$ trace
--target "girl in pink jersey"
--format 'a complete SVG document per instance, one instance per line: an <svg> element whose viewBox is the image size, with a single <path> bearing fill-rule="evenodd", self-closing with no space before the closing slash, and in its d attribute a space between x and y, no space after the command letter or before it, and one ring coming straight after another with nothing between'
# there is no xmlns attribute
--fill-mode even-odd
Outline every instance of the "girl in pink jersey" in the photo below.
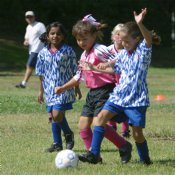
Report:
<svg viewBox="0 0 175 175"><path fill-rule="evenodd" d="M113 43L114 44L111 44L108 48L116 57L118 54L123 48L121 40L119 37L119 33L122 28L124 25L120 23L121 24L117 24L114 28L111 33L111 39ZM124 121L122 124L121 128L122 136L124 137L128 137L130 136L129 131L130 133L129 128L129 126L128 121ZM116 122L112 121L110 121L109 124L110 125L116 130L117 129L117 125ZM116 74L116 79L117 83L118 83L120 75L118 74Z"/></svg>
<svg viewBox="0 0 175 175"><path fill-rule="evenodd" d="M80 136L84 143L86 150L89 151L92 139L92 133L91 126L94 117L96 117L101 110L104 104L108 98L114 87L116 82L114 74L110 74L93 71L92 70L88 71L89 70L83 71L81 68L74 77L67 83L60 87L56 87L55 90L56 93L60 93L76 85L78 85L81 79L84 79L86 87L89 88L89 91L86 98L86 103L84 104L82 112L79 120L79 124ZM101 38L102 34L100 30L107 25L99 23L90 15L86 15L83 19L78 21L73 27L72 32L77 41L77 43L84 51L81 56L80 63L89 62L94 65L97 65L101 63L107 62L115 58L111 53L106 46L97 43L97 39ZM130 143L126 141L123 137L119 136L114 129L110 126L106 124L105 131L105 137L109 140L118 148L123 151L123 156L127 152L132 150L132 147ZM98 163L102 161L100 155L95 162ZM123 120L125 121L127 119L126 116L123 116ZM121 156L122 159L122 155Z"/></svg>

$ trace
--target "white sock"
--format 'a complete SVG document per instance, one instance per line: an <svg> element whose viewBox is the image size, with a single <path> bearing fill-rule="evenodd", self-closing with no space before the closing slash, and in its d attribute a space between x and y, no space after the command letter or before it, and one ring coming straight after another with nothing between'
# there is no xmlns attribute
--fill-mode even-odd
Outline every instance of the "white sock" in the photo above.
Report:
<svg viewBox="0 0 175 175"><path fill-rule="evenodd" d="M27 82L26 81L22 81L22 85L26 86Z"/></svg>

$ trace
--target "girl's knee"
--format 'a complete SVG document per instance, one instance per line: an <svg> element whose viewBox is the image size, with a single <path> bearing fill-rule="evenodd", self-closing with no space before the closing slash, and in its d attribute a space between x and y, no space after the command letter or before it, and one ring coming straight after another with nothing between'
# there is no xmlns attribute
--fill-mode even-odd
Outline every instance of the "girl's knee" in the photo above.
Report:
<svg viewBox="0 0 175 175"><path fill-rule="evenodd" d="M84 117L80 117L78 125L79 130L87 129L87 128L91 127L91 126L93 119L94 118Z"/></svg>
<svg viewBox="0 0 175 175"><path fill-rule="evenodd" d="M145 138L143 134L143 131L141 127L132 127L133 131L133 136L134 140L138 143L140 143L144 142Z"/></svg>

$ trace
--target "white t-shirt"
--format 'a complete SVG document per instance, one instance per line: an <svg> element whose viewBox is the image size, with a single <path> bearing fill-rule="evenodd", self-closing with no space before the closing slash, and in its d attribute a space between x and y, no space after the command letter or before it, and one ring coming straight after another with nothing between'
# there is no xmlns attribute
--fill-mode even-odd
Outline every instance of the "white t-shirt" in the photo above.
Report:
<svg viewBox="0 0 175 175"><path fill-rule="evenodd" d="M42 49L44 45L39 39L40 35L46 31L44 24L40 22L35 21L34 23L30 24L26 27L26 31L25 36L24 38L28 40L29 44L29 55L32 52L37 53Z"/></svg>

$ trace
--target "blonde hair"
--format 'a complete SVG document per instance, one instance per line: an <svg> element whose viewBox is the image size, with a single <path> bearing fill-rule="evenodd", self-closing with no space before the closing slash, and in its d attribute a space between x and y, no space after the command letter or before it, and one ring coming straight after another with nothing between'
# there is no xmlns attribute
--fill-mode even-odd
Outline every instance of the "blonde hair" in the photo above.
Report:
<svg viewBox="0 0 175 175"><path fill-rule="evenodd" d="M111 33L111 39L113 42L113 36L120 32L121 29L123 28L124 24L120 23L116 25L113 29Z"/></svg>

